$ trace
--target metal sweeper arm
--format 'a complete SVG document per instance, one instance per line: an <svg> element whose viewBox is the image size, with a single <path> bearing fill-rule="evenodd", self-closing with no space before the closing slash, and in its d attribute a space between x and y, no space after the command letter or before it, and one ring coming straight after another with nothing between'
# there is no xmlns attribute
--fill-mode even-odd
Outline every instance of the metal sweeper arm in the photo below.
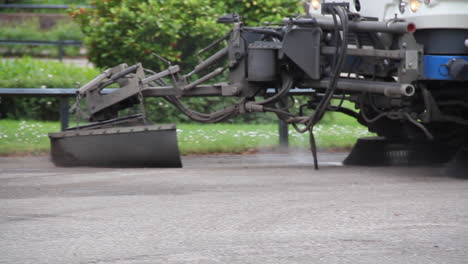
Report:
<svg viewBox="0 0 468 264"><path fill-rule="evenodd" d="M71 128L64 132L50 134L52 145L52 159L56 165L132 166L181 167L175 125L153 125L146 119L144 97L162 97L194 121L209 123L221 122L241 114L257 112L272 112L284 121L294 126L299 133L311 132L312 151L315 155L313 128L321 119L326 111L338 111L357 118L364 124L358 113L341 105L333 107L330 103L332 99L348 100L359 102L361 95L372 94L391 101L393 105L404 102L403 98L414 96L415 88L410 84L417 78L419 69L417 63L422 47L416 43L410 32L415 25L399 20L390 23L368 21L364 18L349 16L345 7L333 5L334 14L341 22L325 21L308 18L289 19L278 25L259 27L245 27L236 15L220 18L219 23L231 23L234 27L228 34L201 51L198 55L209 51L225 42L227 44L204 60L187 74L183 75L179 66L172 66L158 73L143 68L140 63L129 67L125 64L109 69L79 90L76 103L72 109L77 115L78 120L86 118L91 124ZM201 113L187 107L180 99L189 96L234 96L239 98L238 102L226 108L210 113ZM347 52L356 61L367 62L384 61L388 67L377 73L375 69L363 68L364 74L385 75L397 73L398 81L380 78L345 78L340 74L347 68L353 68L354 60L346 60ZM292 110L291 99L293 87L308 88L309 101L300 107L299 114ZM121 110L139 105L141 114L119 118ZM343 37L355 32L358 43L366 43L367 47L348 47L348 39ZM116 83L120 88L109 94L101 93L102 89ZM404 52L398 46L399 37L405 42ZM222 76L226 78L226 82L214 82ZM306 108L313 110L310 114L303 113ZM376 39L373 47L369 45L371 39Z"/></svg>

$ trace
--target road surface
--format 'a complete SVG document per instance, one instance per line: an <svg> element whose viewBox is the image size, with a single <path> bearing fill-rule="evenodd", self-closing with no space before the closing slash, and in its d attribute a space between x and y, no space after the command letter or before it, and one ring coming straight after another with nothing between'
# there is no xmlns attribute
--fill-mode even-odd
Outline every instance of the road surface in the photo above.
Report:
<svg viewBox="0 0 468 264"><path fill-rule="evenodd" d="M314 171L309 153L263 154L240 156L209 156L184 158L185 169L136 169L56 168L44 158L0 158L0 263L117 263L121 264L152 263L424 263L468 263L468 181L444 176L443 167L417 168L384 168L344 167L339 165L345 154L321 153L321 171Z"/></svg>

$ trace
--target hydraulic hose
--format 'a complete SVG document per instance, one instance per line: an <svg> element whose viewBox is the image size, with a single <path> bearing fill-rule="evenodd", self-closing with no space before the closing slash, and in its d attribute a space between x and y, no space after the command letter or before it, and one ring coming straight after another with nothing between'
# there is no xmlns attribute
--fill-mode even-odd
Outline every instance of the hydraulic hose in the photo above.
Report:
<svg viewBox="0 0 468 264"><path fill-rule="evenodd" d="M310 132L310 144L311 150L314 160L314 166L317 171L319 169L318 164L316 144L313 128L323 117L328 108L336 90L337 83L345 61L346 53L348 44L347 40L348 32L348 20L347 11L343 8L339 6L332 7L332 15L334 23L335 35L335 44L337 47L336 52L340 54L335 54L333 65L333 70L330 81L325 94L322 98L313 114L304 121L305 127L301 129L295 124L293 124L295 129L300 133ZM342 36L340 35L337 17L339 17L341 26Z"/></svg>

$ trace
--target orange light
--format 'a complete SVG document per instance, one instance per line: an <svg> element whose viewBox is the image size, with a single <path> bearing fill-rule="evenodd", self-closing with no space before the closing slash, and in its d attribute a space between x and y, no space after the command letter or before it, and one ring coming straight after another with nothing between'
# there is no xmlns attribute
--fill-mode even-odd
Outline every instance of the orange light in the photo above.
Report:
<svg viewBox="0 0 468 264"><path fill-rule="evenodd" d="M419 9L421 5L421 2L418 0L410 0L410 10L413 12L417 12Z"/></svg>
<svg viewBox="0 0 468 264"><path fill-rule="evenodd" d="M320 8L320 4L321 5L319 0L312 0L311 2L311 6L312 6L314 10L318 10Z"/></svg>

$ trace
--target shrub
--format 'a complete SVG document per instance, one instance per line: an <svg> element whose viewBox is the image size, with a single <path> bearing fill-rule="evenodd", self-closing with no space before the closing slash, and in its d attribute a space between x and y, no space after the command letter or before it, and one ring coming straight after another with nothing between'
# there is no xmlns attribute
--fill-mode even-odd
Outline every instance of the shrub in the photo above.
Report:
<svg viewBox="0 0 468 264"><path fill-rule="evenodd" d="M299 13L299 0L228 0L224 1L210 0L118 0L111 1L105 0L89 2L97 8L93 9L77 9L70 13L81 25L86 38L85 42L88 48L91 61L100 67L110 67L123 62L131 63L142 62L145 67L159 70L166 67L163 63L150 54L154 52L185 67L193 67L196 61L194 57L195 52L223 35L229 30L229 25L216 24L216 19L222 15L228 13L237 12L244 17L247 24L255 25L264 21L279 21L282 17Z"/></svg>

